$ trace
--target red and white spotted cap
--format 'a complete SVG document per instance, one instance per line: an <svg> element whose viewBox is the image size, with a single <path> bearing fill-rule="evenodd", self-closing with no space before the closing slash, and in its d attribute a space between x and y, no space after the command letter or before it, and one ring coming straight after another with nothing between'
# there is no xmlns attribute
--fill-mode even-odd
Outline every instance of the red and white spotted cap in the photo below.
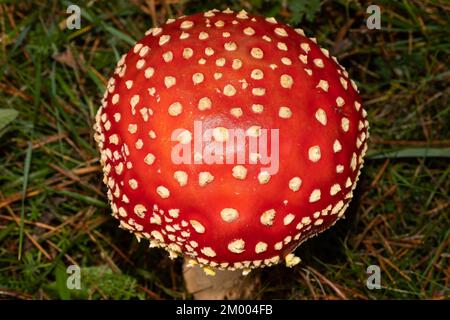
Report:
<svg viewBox="0 0 450 320"><path fill-rule="evenodd" d="M152 29L120 60L108 85L96 118L95 131L113 216L120 220L120 226L149 241L151 246L165 248L171 256L186 255L210 274L215 269L244 269L245 274L253 268L273 265L281 261L292 267L301 260L291 253L300 243L330 227L344 214L356 185L367 147L368 123L356 86L346 71L327 50L319 47L314 38L308 38L301 29L294 29L271 18L252 16L243 11L236 13L228 9L222 12L215 10L169 21L161 27ZM205 154L194 145L203 138L195 132L195 123L199 123L203 132L212 131L212 141L226 143L233 132L241 130L248 137L257 138L263 130L278 130L278 140L269 146L269 153L278 157L276 171L266 171L258 153L249 153L247 163L237 163L201 161ZM194 162L174 162L173 151L181 145L183 151L192 150ZM238 152L236 148L228 150L228 155ZM247 140L241 147L246 148L250 144ZM224 153L216 159L224 159Z"/></svg>

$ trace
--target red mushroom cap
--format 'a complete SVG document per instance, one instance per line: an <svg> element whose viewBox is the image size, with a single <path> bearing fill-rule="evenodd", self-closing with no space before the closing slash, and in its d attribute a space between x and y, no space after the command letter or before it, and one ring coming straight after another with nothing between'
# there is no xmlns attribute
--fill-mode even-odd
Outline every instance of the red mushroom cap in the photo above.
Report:
<svg viewBox="0 0 450 320"><path fill-rule="evenodd" d="M367 148L368 122L355 84L343 67L311 38L306 37L301 29L294 29L273 19L249 15L244 11L235 13L228 9L222 12L216 10L168 21L163 27L151 29L119 62L109 83L96 118L95 135L101 154L105 182L114 217L120 219L120 225L140 238L148 238L151 246L164 247L173 257L183 253L210 271L211 267L222 269L252 268L271 265L284 260L289 267L300 261L291 252L302 242L333 225L344 213L352 196ZM267 137L266 144L258 149L251 149L252 142L260 141ZM220 148L232 140L237 142L233 148ZM245 155L245 161L236 159L239 153Z"/></svg>

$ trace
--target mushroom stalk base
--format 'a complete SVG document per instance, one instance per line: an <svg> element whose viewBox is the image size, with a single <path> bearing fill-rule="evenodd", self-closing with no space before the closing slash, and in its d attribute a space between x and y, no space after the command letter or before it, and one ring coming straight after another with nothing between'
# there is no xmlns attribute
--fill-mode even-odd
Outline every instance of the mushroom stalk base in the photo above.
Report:
<svg viewBox="0 0 450 320"><path fill-rule="evenodd" d="M202 268L196 266L188 267L187 261L185 258L183 265L183 274L187 291L197 300L222 300L247 299L252 296L258 282L258 278L256 274L242 275L242 270L228 271L217 270L215 276L206 275Z"/></svg>

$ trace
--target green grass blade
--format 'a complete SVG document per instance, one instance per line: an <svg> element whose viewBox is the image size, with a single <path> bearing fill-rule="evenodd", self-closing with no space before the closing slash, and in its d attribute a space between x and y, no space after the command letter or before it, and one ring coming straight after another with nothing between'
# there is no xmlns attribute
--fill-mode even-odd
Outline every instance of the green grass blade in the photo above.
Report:
<svg viewBox="0 0 450 320"><path fill-rule="evenodd" d="M25 202L28 185L28 181L30 169L31 160L32 156L32 146L31 142L28 142L28 146L27 148L24 169L22 191L21 207L20 216L19 237L19 241L18 260L21 260L22 255L23 241L24 228L25 212Z"/></svg>
<svg viewBox="0 0 450 320"><path fill-rule="evenodd" d="M376 152L368 155L368 159L372 159L405 158L450 158L450 148L407 148L399 150L383 152Z"/></svg>
<svg viewBox="0 0 450 320"><path fill-rule="evenodd" d="M79 193L66 190L56 190L56 192L60 194L86 203L86 204L93 205L98 207L105 208L107 207L107 204L104 202L89 196L84 195Z"/></svg>
<svg viewBox="0 0 450 320"><path fill-rule="evenodd" d="M17 110L11 109L0 109L0 130L1 130L9 124L15 120L15 119L18 115L19 114Z"/></svg>
<svg viewBox="0 0 450 320"><path fill-rule="evenodd" d="M60 261L56 266L55 270L56 288L57 291L60 299L63 300L69 300L70 298L70 292L68 288L67 287L67 276L66 269L63 263Z"/></svg>

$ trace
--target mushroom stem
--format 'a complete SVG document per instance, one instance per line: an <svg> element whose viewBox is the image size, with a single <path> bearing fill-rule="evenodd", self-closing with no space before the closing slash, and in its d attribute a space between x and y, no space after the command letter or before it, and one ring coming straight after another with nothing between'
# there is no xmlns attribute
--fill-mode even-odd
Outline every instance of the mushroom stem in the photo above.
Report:
<svg viewBox="0 0 450 320"><path fill-rule="evenodd" d="M246 276L242 276L242 270L230 271L215 270L215 275L208 275L202 268L197 265L193 266L189 264L188 259L185 258L183 265L183 274L187 291L192 294L194 299L199 300L223 300L248 299L254 295L253 293L258 283L259 276L254 272Z"/></svg>

